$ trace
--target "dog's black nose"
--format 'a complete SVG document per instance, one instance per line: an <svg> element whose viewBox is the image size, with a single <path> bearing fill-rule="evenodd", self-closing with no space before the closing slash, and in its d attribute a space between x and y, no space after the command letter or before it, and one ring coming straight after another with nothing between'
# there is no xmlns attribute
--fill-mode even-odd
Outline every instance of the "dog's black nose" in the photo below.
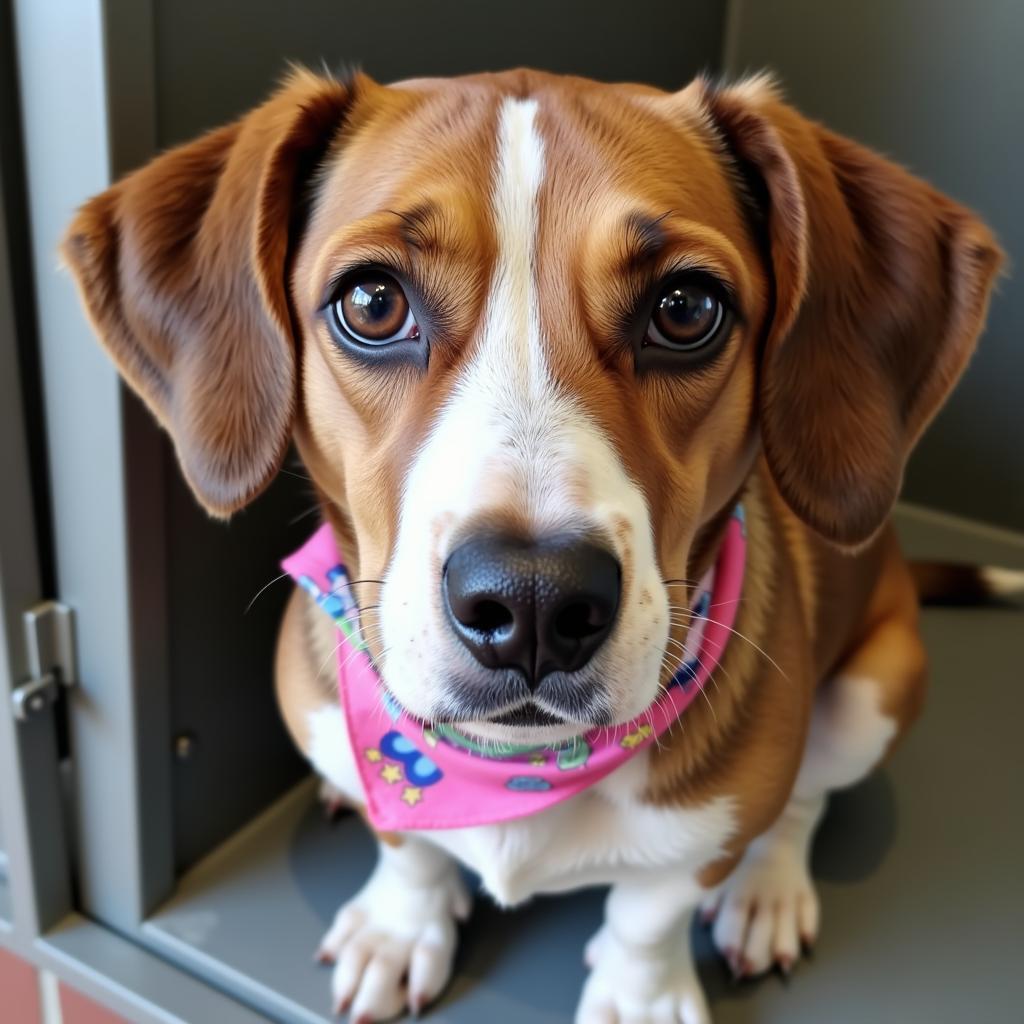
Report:
<svg viewBox="0 0 1024 1024"><path fill-rule="evenodd" d="M535 543L498 536L485 536L467 541L453 552L445 567L442 583L443 598L452 630L480 663L491 668L519 667L532 687L551 671L572 671L583 667L610 634L620 601L621 573L617 559L604 548L575 536L556 537Z"/></svg>

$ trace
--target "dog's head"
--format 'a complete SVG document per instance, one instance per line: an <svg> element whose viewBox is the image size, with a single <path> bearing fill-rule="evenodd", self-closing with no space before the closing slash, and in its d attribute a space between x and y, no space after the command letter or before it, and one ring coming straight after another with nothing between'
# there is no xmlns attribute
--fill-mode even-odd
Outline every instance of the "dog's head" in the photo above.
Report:
<svg viewBox="0 0 1024 1024"><path fill-rule="evenodd" d="M357 588L371 649L388 688L413 715L457 722L487 738L548 740L637 716L655 700L685 630L687 590L761 452L782 497L803 521L834 542L857 546L877 532L896 496L908 452L961 373L980 329L1000 253L988 231L971 214L882 158L801 118L762 79L719 90L700 80L679 93L517 72L383 87L359 75L345 83L298 72L265 104L238 122L163 155L83 207L64 248L98 332L123 373L173 436L184 472L204 507L224 517L249 502L270 481L294 438L357 578L382 582Z"/></svg>

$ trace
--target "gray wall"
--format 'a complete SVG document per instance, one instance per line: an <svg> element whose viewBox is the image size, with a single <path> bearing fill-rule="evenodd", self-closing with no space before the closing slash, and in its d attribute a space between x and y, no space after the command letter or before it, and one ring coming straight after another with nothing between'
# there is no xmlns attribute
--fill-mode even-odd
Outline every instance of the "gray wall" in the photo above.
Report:
<svg viewBox="0 0 1024 1024"><path fill-rule="evenodd" d="M444 75L527 66L600 78L648 82L667 88L679 88L702 69L719 70L726 6L719 0L522 0L502 3L483 0L394 0L361 3L350 0L251 0L242 7L230 0L155 0L158 89L158 130L161 146L183 140L202 128L229 119L264 96L290 60L333 67L356 64L381 82L424 75Z"/></svg>
<svg viewBox="0 0 1024 1024"><path fill-rule="evenodd" d="M767 67L777 71L789 99L804 112L894 158L977 211L993 226L1014 264L1024 259L1024 195L1020 189L1024 160L1024 4L1017 0L863 0L824 3L819 0L732 0L725 63L730 74ZM1002 282L979 351L954 396L925 437L908 470L904 494L908 500L1020 530L1024 529L1024 348L1020 327L1024 314L1024 293L1017 273Z"/></svg>

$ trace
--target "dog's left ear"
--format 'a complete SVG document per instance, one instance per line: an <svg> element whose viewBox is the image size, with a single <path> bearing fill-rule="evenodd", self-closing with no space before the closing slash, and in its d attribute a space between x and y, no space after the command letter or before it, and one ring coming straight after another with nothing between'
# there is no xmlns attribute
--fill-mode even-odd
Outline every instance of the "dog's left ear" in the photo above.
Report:
<svg viewBox="0 0 1024 1024"><path fill-rule="evenodd" d="M760 418L765 455L782 496L801 518L828 539L846 546L865 542L880 528L897 496L908 454L964 369L984 322L989 295L1003 256L990 231L973 214L882 157L811 122L780 101L768 80L758 79L719 91L704 85L703 103L722 136L728 156L760 218L774 280L774 309L762 356Z"/></svg>
<svg viewBox="0 0 1024 1024"><path fill-rule="evenodd" d="M163 154L84 204L71 224L62 247L98 336L128 383L138 392L173 439L182 469L198 500L212 514L226 517L254 498L274 477L289 443L295 402L296 348L285 276L300 191L340 129L352 99L353 84L297 70L266 102L236 122Z"/></svg>

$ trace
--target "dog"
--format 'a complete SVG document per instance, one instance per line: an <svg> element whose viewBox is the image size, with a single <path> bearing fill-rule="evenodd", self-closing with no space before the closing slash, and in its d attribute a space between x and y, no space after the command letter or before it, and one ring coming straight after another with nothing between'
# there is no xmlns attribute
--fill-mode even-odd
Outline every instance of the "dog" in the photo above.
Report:
<svg viewBox="0 0 1024 1024"><path fill-rule="evenodd" d="M279 636L276 693L289 731L319 775L365 814L380 837L378 866L323 938L336 1009L363 1023L421 1010L444 989L470 899L458 864L468 865L502 906L590 884L610 885L604 925L588 946L578 1023L710 1020L685 937L688 921L699 910L737 976L791 969L818 932L818 905L807 862L828 793L854 784L886 759L921 710L927 680L916 584L887 521L909 453L963 371L982 328L1002 253L978 217L889 161L799 115L764 75L725 86L700 78L678 93L523 71L379 85L360 72L340 79L296 69L267 102L236 122L159 156L80 208L62 248L104 347L173 439L184 475L210 515L227 518L262 492L293 443L321 499L321 577L300 568ZM434 803L429 783L448 773L457 781Z"/></svg>

